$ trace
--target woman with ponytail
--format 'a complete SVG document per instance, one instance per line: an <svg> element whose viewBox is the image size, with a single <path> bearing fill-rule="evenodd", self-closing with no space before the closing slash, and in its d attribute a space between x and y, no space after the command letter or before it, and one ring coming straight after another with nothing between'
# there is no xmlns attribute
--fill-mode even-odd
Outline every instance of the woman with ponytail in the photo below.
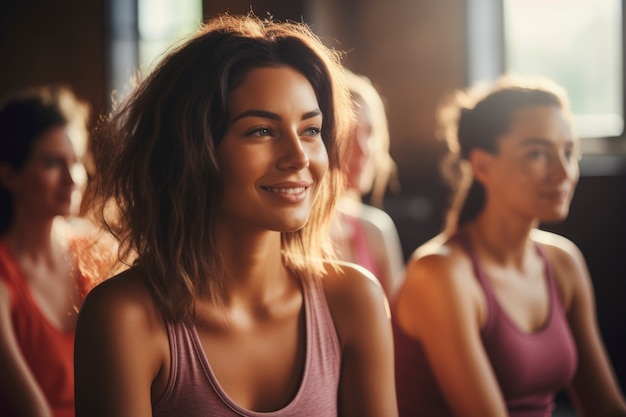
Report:
<svg viewBox="0 0 626 417"><path fill-rule="evenodd" d="M548 80L525 80L504 77L486 89L481 86L457 93L442 108L440 116L450 151L445 172L456 181L455 195L444 232L416 250L407 267L407 276L393 310L399 409L401 416L542 417L552 415L555 393L566 388L580 416L626 416L626 405L601 341L595 313L592 284L584 258L574 243L561 236L537 229L540 224L561 221L566 217L579 175L578 162L578 143L573 134L566 94L561 88Z"/></svg>

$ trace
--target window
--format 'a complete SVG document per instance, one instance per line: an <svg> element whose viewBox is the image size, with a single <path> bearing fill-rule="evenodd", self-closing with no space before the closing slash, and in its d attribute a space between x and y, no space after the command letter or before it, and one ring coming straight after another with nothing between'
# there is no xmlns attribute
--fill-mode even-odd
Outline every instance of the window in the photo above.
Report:
<svg viewBox="0 0 626 417"><path fill-rule="evenodd" d="M574 128L580 138L613 137L621 136L624 128L622 33L622 10L621 0L503 0L504 28L504 66L506 70L522 74L540 74L550 77L564 86L570 96L574 118Z"/></svg>
<svg viewBox="0 0 626 417"><path fill-rule="evenodd" d="M110 0L109 9L109 45L107 58L109 71L109 90L118 97L122 97L130 92L132 79L138 70L145 72L150 71L168 48L181 41L198 29L202 21L202 0Z"/></svg>
<svg viewBox="0 0 626 417"><path fill-rule="evenodd" d="M138 0L138 16L139 64L142 69L149 70L158 62L161 56L165 51L197 30L202 20L202 5L201 0Z"/></svg>
<svg viewBox="0 0 626 417"><path fill-rule="evenodd" d="M624 135L624 61L623 0L467 0L468 32L468 85L480 80L495 79L500 73L511 72L523 75L541 75L550 77L563 86L570 96L576 134L580 137L584 155L626 155L626 139Z"/></svg>

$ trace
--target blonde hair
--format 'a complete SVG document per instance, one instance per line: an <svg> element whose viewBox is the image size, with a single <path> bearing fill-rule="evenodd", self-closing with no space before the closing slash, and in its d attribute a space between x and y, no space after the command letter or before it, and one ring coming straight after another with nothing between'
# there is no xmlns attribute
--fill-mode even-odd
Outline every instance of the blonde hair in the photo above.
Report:
<svg viewBox="0 0 626 417"><path fill-rule="evenodd" d="M373 205L382 208L384 196L388 188L397 191L399 187L399 183L397 177L397 166L390 154L390 136L386 112L385 105L381 96L369 78L365 76L356 74L346 69L346 80L353 102L357 105L364 105L369 109L371 117L371 125L372 129L371 136L374 140L376 144L376 151L373 155L374 165L374 175L371 194L371 201Z"/></svg>

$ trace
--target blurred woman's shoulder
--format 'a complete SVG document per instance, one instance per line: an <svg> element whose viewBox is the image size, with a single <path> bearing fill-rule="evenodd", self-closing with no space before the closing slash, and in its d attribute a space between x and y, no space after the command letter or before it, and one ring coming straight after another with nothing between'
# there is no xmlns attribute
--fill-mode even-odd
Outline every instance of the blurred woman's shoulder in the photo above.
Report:
<svg viewBox="0 0 626 417"><path fill-rule="evenodd" d="M98 227L93 223L87 219L81 218L73 218L67 221L68 233L67 235L71 250L74 256L78 270L86 282L87 291L105 280L129 268L119 260L118 253L118 242L110 233Z"/></svg>
<svg viewBox="0 0 626 417"><path fill-rule="evenodd" d="M565 237L555 233L537 229L534 229L531 234L531 238L534 243L540 247L553 273L559 288L564 307L568 310L572 301L576 294L591 293L591 280L586 261L582 252L578 246L572 241Z"/></svg>

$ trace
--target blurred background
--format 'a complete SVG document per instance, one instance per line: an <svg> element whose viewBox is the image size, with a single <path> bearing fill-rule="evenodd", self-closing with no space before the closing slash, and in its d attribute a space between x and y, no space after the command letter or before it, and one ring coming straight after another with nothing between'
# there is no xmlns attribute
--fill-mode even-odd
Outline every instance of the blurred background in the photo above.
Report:
<svg viewBox="0 0 626 417"><path fill-rule="evenodd" d="M435 111L440 100L454 89L507 72L550 76L567 88L575 115L575 127L582 144L581 177L568 220L556 225L541 225L573 240L585 253L594 283L600 327L622 388L626 387L626 139L624 135L624 0L231 0L0 0L0 94L31 85L63 81L92 104L92 124L111 108L112 93L122 96L131 88L130 78L139 70L148 71L166 49L197 29L202 20L223 12L238 14L252 11L258 16L307 22L327 45L346 52L344 62L349 69L369 77L385 99L391 134L391 154L397 163L401 190L385 195L384 208L397 224L406 259L417 246L440 231L450 194L437 169L444 146L437 140Z"/></svg>

